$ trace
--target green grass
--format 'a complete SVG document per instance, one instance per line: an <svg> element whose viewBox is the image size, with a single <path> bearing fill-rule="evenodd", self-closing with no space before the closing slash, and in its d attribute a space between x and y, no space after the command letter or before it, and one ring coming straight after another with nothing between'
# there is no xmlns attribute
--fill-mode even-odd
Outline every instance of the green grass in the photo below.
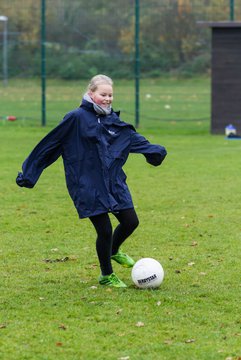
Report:
<svg viewBox="0 0 241 360"><path fill-rule="evenodd" d="M209 129L210 109L210 82L209 78L203 77L204 78L184 79L163 78L161 79L141 80L140 85L140 128L157 131L161 133L176 134L200 134L207 133ZM0 118L4 119L9 115L13 115L17 116L19 125L24 126L32 125L37 126L41 126L41 85L39 81L16 79L10 81L9 87L6 88L0 87L0 97L1 101ZM52 127L57 124L68 111L79 106L80 101L87 85L87 81L77 81L67 82L55 80L48 80L46 94L47 125ZM121 116L122 120L135 124L135 97L134 82L123 80L116 80L114 87L114 110L121 110Z"/></svg>
<svg viewBox="0 0 241 360"><path fill-rule="evenodd" d="M144 125L139 129L151 142L166 145L169 155L162 166L155 168L146 163L142 155L131 155L125 167L129 185L140 221L139 227L122 248L135 258L153 257L161 262L165 271L165 279L158 290L139 290L134 287L130 278L130 271L114 264L115 271L128 285L128 289L112 289L100 287L97 282L99 270L95 249L95 233L88 219L79 220L66 189L61 158L43 173L36 187L32 190L20 188L15 185L15 178L22 162L34 145L50 129L29 125L20 120L13 123L4 122L0 128L0 188L1 208L0 213L1 231L0 250L1 272L0 358L5 360L52 360L59 359L110 360L114 359L145 360L162 359L191 360L238 360L240 356L240 248L241 232L239 195L241 184L239 169L241 141L227 140L222 136L202 135L209 122L195 137L196 123L189 120L189 130L181 129L174 132L167 120L160 133L157 126ZM29 115L38 113L29 101ZM5 100L3 107L11 106L10 94ZM33 93L26 89L26 100ZM53 261L67 257L67 261ZM59 87L59 93L66 91ZM196 115L200 112L197 105ZM47 258L54 262L45 262ZM168 131L164 131L166 123Z"/></svg>

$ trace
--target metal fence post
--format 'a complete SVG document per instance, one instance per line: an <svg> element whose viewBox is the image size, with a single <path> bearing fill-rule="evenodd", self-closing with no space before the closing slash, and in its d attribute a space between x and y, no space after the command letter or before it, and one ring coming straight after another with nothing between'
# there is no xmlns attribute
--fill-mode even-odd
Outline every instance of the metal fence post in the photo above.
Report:
<svg viewBox="0 0 241 360"><path fill-rule="evenodd" d="M139 89L140 71L140 64L139 45L139 16L140 18L139 9L139 0L135 0L135 125L138 129L139 123L139 106L140 108L139 100Z"/></svg>
<svg viewBox="0 0 241 360"><path fill-rule="evenodd" d="M8 54L7 56L8 50L7 52L8 46L8 17L6 16L0 16L0 21L4 22L3 23L4 28L3 31L3 82L4 86L7 86L8 82Z"/></svg>
<svg viewBox="0 0 241 360"><path fill-rule="evenodd" d="M46 33L46 22L45 24L46 11L45 0L41 0L41 75L42 95L42 126L46 126L46 55L45 51Z"/></svg>
<svg viewBox="0 0 241 360"><path fill-rule="evenodd" d="M230 0L230 20L233 21L234 21L234 0Z"/></svg>

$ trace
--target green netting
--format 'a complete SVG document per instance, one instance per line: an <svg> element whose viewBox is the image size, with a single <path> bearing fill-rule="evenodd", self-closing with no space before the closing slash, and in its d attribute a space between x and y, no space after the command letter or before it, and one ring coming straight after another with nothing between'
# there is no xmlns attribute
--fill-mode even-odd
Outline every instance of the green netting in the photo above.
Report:
<svg viewBox="0 0 241 360"><path fill-rule="evenodd" d="M135 89L135 23L136 7L139 3L140 93L141 121L151 126L159 121L193 120L200 121L209 118L209 106L210 96L208 87L194 90L183 85L177 87L157 81L161 78L174 77L196 78L204 75L208 77L210 72L210 46L211 38L210 29L198 26L197 21L226 21L233 17L238 21L241 17L241 0L233 2L229 0L142 0L117 0L108 2L101 0L71 0L45 0L46 8L46 37L45 48L46 52L47 118L49 124L59 121L59 112L55 109L60 102L62 111L76 105L80 98L89 78L98 73L105 73L121 84L118 95L123 99L117 105L124 109L128 121L134 122L135 112L135 101L133 93ZM41 1L29 0L0 0L0 16L7 16L7 80L9 86L26 88L26 82L34 79L34 98L36 103L41 102ZM4 68L4 31L4 21L0 21L0 69ZM25 119L32 118L38 122L41 118L41 108L33 114L33 110L27 112L23 109L18 113ZM184 107L185 100L194 95L192 102L198 101L200 112ZM70 99L68 94L61 90L58 95L58 87L70 86L71 81L76 94ZM1 91L6 99L9 92L4 85L6 70L1 72ZM4 117L9 111L6 104L2 103L0 117ZM29 96L25 95L23 102L32 101L33 94L31 90ZM174 111L170 99L174 99L180 106ZM152 111L144 111L150 107ZM129 82L125 88L125 81ZM19 100L17 95L16 106Z"/></svg>

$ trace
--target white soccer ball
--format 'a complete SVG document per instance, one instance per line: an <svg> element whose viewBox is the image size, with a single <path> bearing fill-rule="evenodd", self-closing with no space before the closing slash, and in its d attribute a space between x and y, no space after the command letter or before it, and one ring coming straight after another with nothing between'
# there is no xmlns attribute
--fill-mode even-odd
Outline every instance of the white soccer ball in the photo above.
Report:
<svg viewBox="0 0 241 360"><path fill-rule="evenodd" d="M164 271L162 265L156 260L152 258L142 258L136 262L132 269L131 276L134 283L137 287L142 288L156 288L160 286L164 278Z"/></svg>

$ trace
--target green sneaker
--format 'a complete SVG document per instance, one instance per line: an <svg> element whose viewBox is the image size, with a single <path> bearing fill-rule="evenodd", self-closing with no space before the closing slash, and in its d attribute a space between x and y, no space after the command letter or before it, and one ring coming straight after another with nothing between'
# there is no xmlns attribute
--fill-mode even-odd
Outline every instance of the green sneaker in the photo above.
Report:
<svg viewBox="0 0 241 360"><path fill-rule="evenodd" d="M131 257L119 250L116 254L111 256L111 259L115 260L115 261L123 266L123 267L130 268L134 266L135 262Z"/></svg>
<svg viewBox="0 0 241 360"><path fill-rule="evenodd" d="M104 285L112 286L115 287L120 288L124 288L128 286L125 283L119 279L115 273L113 273L109 275L100 275L99 280L99 284Z"/></svg>

